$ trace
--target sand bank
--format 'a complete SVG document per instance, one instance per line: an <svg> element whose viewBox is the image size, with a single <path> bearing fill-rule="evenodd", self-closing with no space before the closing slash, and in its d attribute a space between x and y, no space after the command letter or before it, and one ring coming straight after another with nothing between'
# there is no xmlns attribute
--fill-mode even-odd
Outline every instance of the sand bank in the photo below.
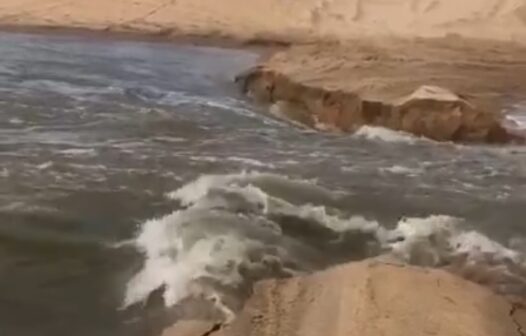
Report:
<svg viewBox="0 0 526 336"><path fill-rule="evenodd" d="M268 280L257 285L254 293L243 310L231 324L224 324L211 322L183 321L166 330L162 336L288 336L299 335L306 336L329 335L335 336L422 335L495 336L521 336L526 322L526 315L520 306L508 302L485 288L440 270L432 270L369 260L344 265L311 275L283 280Z"/></svg>
<svg viewBox="0 0 526 336"><path fill-rule="evenodd" d="M194 35L200 36L227 37L243 40L268 40L293 42L309 40L344 40L376 36L433 37L456 34L468 37L514 41L526 43L526 3L522 0L466 0L461 2L453 0L254 0L248 2L244 0L111 0L3 0L0 4L0 25L14 27L61 28L76 28L105 31L146 33L167 36Z"/></svg>
<svg viewBox="0 0 526 336"><path fill-rule="evenodd" d="M520 101L526 98L526 62L524 58L526 48L510 43L449 37L437 39L380 39L356 40L352 43L320 44L293 47L275 54L259 66L237 78L243 90L258 101L269 104L275 112L314 128L352 132L364 125L380 126L406 132L440 141L485 142L506 142L518 140L517 135L504 127L501 111L515 100Z"/></svg>

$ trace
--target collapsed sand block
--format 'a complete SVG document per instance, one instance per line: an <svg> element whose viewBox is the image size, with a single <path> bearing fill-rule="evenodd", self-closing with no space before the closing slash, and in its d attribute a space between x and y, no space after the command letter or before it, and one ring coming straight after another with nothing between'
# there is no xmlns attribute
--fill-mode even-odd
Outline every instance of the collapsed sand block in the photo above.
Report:
<svg viewBox="0 0 526 336"><path fill-rule="evenodd" d="M457 141L474 142L479 141L493 143L512 141L512 136L507 133L498 114L480 109L466 99L444 88L433 86L421 86L410 95L403 98L393 106L392 113L396 119L384 123L385 126L423 136L440 141Z"/></svg>

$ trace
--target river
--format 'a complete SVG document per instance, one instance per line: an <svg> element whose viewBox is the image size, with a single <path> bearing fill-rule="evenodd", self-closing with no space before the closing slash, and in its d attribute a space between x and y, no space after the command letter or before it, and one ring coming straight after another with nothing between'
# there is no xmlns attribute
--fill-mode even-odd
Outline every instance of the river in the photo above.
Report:
<svg viewBox="0 0 526 336"><path fill-rule="evenodd" d="M147 41L122 41L84 37L4 33L0 35L0 334L12 336L81 336L156 335L167 321L166 310L147 300L159 287L167 308L183 300L191 293L220 295L229 309L236 310L254 280L270 276L288 276L378 254L393 243L393 235L413 235L407 227L423 227L438 233L453 224L457 247L520 258L526 230L526 148L519 146L470 146L437 143L382 129L366 127L354 135L324 134L291 125L244 98L233 82L235 75L258 62L258 52ZM526 115L518 104L513 112L520 117Z"/></svg>

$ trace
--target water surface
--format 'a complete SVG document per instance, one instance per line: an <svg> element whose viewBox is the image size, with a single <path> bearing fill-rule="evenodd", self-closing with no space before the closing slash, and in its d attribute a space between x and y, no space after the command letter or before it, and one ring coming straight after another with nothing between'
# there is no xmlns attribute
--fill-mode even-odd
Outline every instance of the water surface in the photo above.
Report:
<svg viewBox="0 0 526 336"><path fill-rule="evenodd" d="M473 229L506 246L511 239L526 235L526 151L524 147L466 146L436 143L370 127L353 136L322 134L293 127L244 99L232 82L235 75L256 62L258 55L252 52L168 44L15 34L1 34L0 43L0 334L13 336L108 335L155 335L158 325L146 306L123 309L127 296L132 302L166 279L165 272L152 280L133 276L145 267L143 252L154 258L174 248L174 282L184 277L181 272L192 262L215 263L209 257L216 252L226 258L256 250L274 256L290 275L365 256L363 251L352 250L360 243L350 238L338 246L331 233L344 230L353 217L391 229L403 218L430 218L433 214L460 217L465 228ZM163 218L160 225L175 226L174 236L152 234L136 248L125 244L156 224L142 224L197 203L201 208L184 212L184 218ZM249 236L252 245L240 244L238 250L225 252L225 245L233 246ZM181 239L190 247L183 253L169 245ZM151 282L143 286L144 293L134 288L132 280ZM186 185L174 198L166 195ZM193 267L188 279L200 276ZM225 275L222 269L206 276ZM191 228L181 234L180 225ZM211 175L192 183L202 175Z"/></svg>

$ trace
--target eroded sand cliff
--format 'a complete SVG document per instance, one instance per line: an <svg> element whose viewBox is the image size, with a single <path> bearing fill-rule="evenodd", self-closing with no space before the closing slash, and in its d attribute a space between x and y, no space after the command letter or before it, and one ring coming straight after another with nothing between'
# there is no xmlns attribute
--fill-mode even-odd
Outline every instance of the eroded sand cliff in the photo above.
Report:
<svg viewBox="0 0 526 336"><path fill-rule="evenodd" d="M440 141L485 142L499 142L520 141L520 136L504 128L501 110L514 99L520 99L526 92L526 85L523 79L526 75L525 48L507 43L473 41L460 38L442 38L438 39L416 40L372 39L368 41L358 40L348 44L318 44L294 47L278 53L259 66L238 77L242 89L257 100L271 105L271 110L313 128L352 132L364 125L380 126L406 132Z"/></svg>

